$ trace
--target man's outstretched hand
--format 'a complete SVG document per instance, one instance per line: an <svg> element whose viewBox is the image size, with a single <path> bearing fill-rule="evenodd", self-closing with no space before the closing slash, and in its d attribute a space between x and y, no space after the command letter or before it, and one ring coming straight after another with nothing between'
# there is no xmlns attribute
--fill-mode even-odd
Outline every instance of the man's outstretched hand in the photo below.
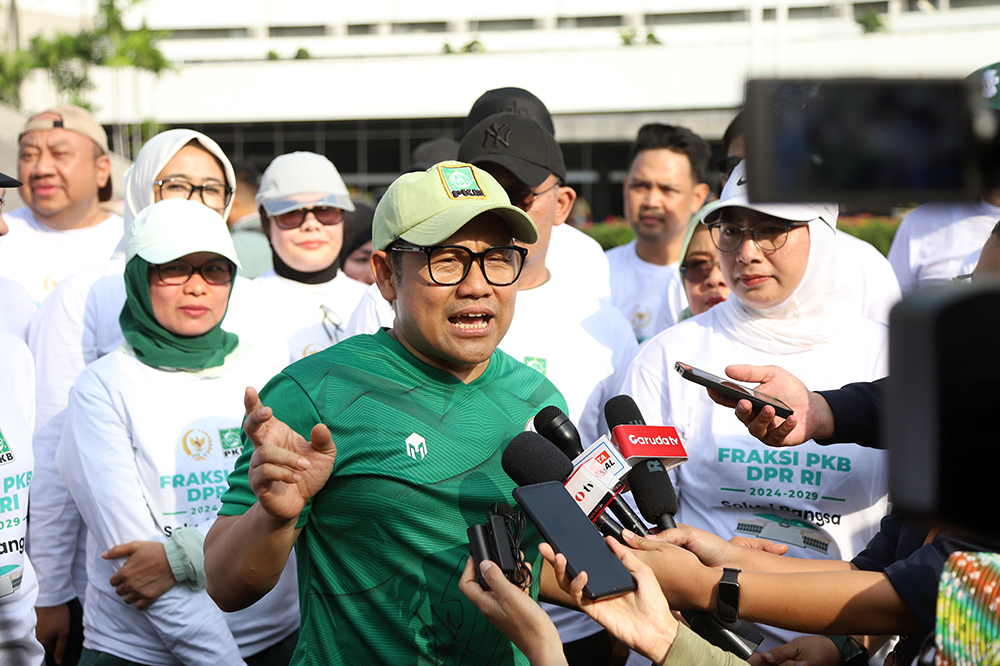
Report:
<svg viewBox="0 0 1000 666"><path fill-rule="evenodd" d="M246 415L244 429L254 446L249 469L249 483L262 508L273 517L283 520L292 520L298 517L305 505L325 484L332 472L336 456L336 448L328 428L322 424L315 425L310 433L311 441L307 440L273 415L271 408L263 406L255 388L247 387L244 400Z"/></svg>
<svg viewBox="0 0 1000 666"><path fill-rule="evenodd" d="M810 391L798 378L780 367L772 366L730 365L726 369L726 375L735 380L750 383L757 383L756 390L779 399L791 408L794 414L785 419L778 418L773 407L766 406L755 411L749 400L737 400L711 390L707 391L712 400L722 405L735 408L737 418L746 425L750 434L767 445L778 447L799 445L811 439L827 439L833 434L834 418L829 406L821 395Z"/></svg>

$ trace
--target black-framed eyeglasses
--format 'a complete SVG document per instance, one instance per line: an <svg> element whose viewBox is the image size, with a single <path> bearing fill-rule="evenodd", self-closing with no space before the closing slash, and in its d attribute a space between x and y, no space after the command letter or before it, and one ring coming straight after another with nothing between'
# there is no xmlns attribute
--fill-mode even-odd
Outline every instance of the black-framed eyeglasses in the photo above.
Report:
<svg viewBox="0 0 1000 666"><path fill-rule="evenodd" d="M706 280L717 266L721 266L719 262L715 260L698 259L688 260L685 264L681 265L680 269L685 280L693 284L698 284Z"/></svg>
<svg viewBox="0 0 1000 666"><path fill-rule="evenodd" d="M221 210L228 206L233 196L233 189L224 183L208 182L201 185L196 185L184 179L175 178L154 181L153 185L159 188L160 199L177 198L185 198L190 200L196 191L204 204L210 208Z"/></svg>
<svg viewBox="0 0 1000 666"><path fill-rule="evenodd" d="M235 274L235 265L227 259L222 258L208 261L197 267L183 260L177 260L161 264L150 265L150 270L155 270L160 283L171 285L182 285L188 282L194 273L198 272L206 283L213 285L225 285L231 283Z"/></svg>
<svg viewBox="0 0 1000 666"><path fill-rule="evenodd" d="M540 196L558 187L559 183L558 181L551 186L540 191L535 191L529 188L504 188L512 205L517 207L526 212L530 209L534 201Z"/></svg>
<svg viewBox="0 0 1000 666"><path fill-rule="evenodd" d="M718 161L716 165L719 170L720 174L724 180L728 180L736 166L744 159L737 156L730 156Z"/></svg>
<svg viewBox="0 0 1000 666"><path fill-rule="evenodd" d="M516 246L492 246L481 252L475 252L463 246L451 245L441 245L425 247L396 241L387 249L404 252L419 252L426 256L428 269L431 280L439 285L450 286L460 284L467 276L473 261L477 261L487 282L495 286L507 286L513 284L518 278L523 267L527 249Z"/></svg>
<svg viewBox="0 0 1000 666"><path fill-rule="evenodd" d="M279 228L285 230L295 229L304 224L308 213L312 212L318 222L326 226L333 226L343 223L343 210L337 207L325 206L306 206L280 215L271 216Z"/></svg>
<svg viewBox="0 0 1000 666"><path fill-rule="evenodd" d="M750 227L744 227L738 224L730 222L718 222L708 225L713 242L718 249L723 252L734 252L742 245L746 232L750 232L753 241L759 250L766 252L772 252L778 250L786 243L790 228L808 225L808 222L795 222L774 219L760 221Z"/></svg>

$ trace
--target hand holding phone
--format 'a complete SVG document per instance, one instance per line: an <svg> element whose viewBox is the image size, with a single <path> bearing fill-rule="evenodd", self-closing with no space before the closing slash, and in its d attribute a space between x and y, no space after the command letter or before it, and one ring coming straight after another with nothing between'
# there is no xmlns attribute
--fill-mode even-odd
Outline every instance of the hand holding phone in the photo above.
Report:
<svg viewBox="0 0 1000 666"><path fill-rule="evenodd" d="M768 404L774 408L777 416L781 418L786 418L794 413L784 402L777 398L719 377L682 362L675 362L675 370L685 379L706 387L736 400L744 399L750 401L756 411Z"/></svg>
<svg viewBox="0 0 1000 666"><path fill-rule="evenodd" d="M567 561L567 569L573 579L583 571L587 571L588 579L583 593L592 600L624 593L635 589L635 582L627 569L608 547L603 538L560 482L551 481L543 483L521 486L513 490L513 495L555 551L564 555Z"/></svg>

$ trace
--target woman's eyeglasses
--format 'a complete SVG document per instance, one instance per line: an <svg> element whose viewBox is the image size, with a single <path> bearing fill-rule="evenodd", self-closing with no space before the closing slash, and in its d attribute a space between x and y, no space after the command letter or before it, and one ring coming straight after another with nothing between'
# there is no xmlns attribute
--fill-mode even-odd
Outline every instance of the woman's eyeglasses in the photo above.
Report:
<svg viewBox="0 0 1000 666"><path fill-rule="evenodd" d="M329 206L308 206L278 215L271 216L279 228L285 230L291 230L300 227L305 221L308 214L312 213L318 222L326 226L333 226L343 222L343 209Z"/></svg>

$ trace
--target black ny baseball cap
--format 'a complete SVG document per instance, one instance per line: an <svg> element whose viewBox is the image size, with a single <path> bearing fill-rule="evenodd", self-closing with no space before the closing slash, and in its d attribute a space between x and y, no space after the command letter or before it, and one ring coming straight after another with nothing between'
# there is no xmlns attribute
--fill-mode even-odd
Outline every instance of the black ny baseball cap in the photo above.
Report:
<svg viewBox="0 0 1000 666"><path fill-rule="evenodd" d="M505 87L488 91L478 98L463 121L460 131L459 139L464 138L471 128L487 117L496 113L510 113L532 119L554 136L555 132L552 117L544 103L536 96L525 89L514 87Z"/></svg>
<svg viewBox="0 0 1000 666"><path fill-rule="evenodd" d="M509 113L497 113L487 117L472 127L463 139L459 148L458 159L481 167L490 163L499 165L507 169L522 182L533 188L539 185L551 174L555 174L563 184L566 179L566 167L561 149L553 135L532 119Z"/></svg>

